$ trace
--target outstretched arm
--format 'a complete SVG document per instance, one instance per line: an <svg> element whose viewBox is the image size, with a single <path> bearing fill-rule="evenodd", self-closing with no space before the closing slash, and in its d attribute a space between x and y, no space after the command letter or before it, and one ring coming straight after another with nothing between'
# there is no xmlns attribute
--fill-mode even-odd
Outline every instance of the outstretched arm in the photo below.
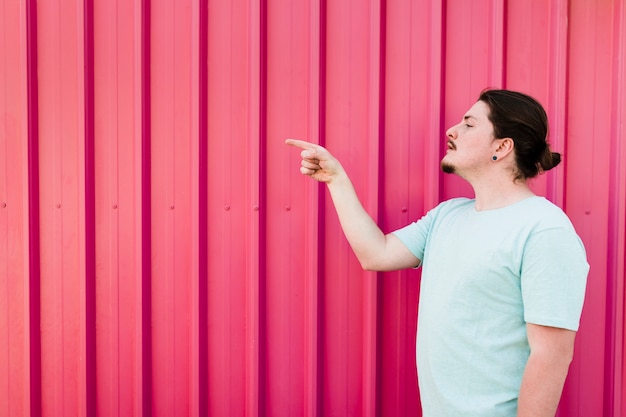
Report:
<svg viewBox="0 0 626 417"><path fill-rule="evenodd" d="M363 207L347 174L338 160L331 155L326 149L318 145L303 141L292 139L287 139L286 144L302 149L301 155L302 159L300 172L316 180L327 184L333 202L342 228L347 239L363 268L369 270L384 271L408 268L417 266L420 262L395 235L383 233Z"/></svg>

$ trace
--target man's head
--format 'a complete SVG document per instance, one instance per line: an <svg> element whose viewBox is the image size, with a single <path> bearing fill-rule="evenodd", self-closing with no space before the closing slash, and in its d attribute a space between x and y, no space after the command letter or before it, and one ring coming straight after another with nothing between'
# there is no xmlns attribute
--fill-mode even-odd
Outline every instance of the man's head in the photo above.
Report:
<svg viewBox="0 0 626 417"><path fill-rule="evenodd" d="M454 172L467 176L486 168L491 164L509 161L509 166L516 180L525 180L534 177L543 171L551 169L560 162L560 154L551 152L547 141L548 127L547 116L542 106L530 96L509 90L486 90L481 93L477 102L466 114L461 122L447 130L448 144L451 151L456 151L458 145L461 155L447 154L442 161L442 169L446 172Z"/></svg>
<svg viewBox="0 0 626 417"><path fill-rule="evenodd" d="M548 128L548 120L545 110L534 98L518 92L507 90L486 90L481 93L479 100L487 104L489 108L489 118L493 125L495 139L510 138L514 141L515 160L517 168L516 179L528 179L537 176L540 172L551 169L560 163L560 153L552 153L547 142Z"/></svg>

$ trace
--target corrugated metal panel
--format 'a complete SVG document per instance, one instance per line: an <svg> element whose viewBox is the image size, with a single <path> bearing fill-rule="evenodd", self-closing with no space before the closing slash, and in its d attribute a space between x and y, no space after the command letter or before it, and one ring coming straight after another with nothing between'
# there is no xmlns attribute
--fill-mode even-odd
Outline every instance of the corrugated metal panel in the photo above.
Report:
<svg viewBox="0 0 626 417"><path fill-rule="evenodd" d="M414 356L419 270L380 274L361 271L344 238L325 189L298 175L298 153L282 144L287 136L318 141L333 151L348 169L367 210L388 231L414 220L440 200L472 192L465 183L438 171L444 133L487 86L520 89L543 101L551 119L553 148L564 153L565 163L534 182L536 190L565 208L585 242L592 270L577 347L559 416L626 416L626 366L624 324L626 225L626 18L625 0L449 0L445 2L402 0L215 1L181 0L4 0L0 9L0 270L0 346L0 416L203 416L273 416L420 415Z"/></svg>

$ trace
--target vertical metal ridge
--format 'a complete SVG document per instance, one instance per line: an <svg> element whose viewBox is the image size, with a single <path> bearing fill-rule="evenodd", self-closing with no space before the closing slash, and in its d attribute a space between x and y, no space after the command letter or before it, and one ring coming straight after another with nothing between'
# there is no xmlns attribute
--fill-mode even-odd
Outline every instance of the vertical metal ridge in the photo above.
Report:
<svg viewBox="0 0 626 417"><path fill-rule="evenodd" d="M96 254L95 199L95 150L94 65L94 31L93 0L84 0L83 28L84 44L84 137L84 181L85 238L85 280L84 285L85 295L84 302L85 315L84 319L85 333L85 411L87 417L96 415L96 301L95 297L96 289Z"/></svg>
<svg viewBox="0 0 626 417"><path fill-rule="evenodd" d="M305 287L305 332L304 337L305 347L305 393L304 416L309 417L320 417L322 408L321 399L322 369L320 355L321 351L320 344L322 337L321 327L320 290L322 265L320 259L323 253L321 246L319 222L316 216L324 211L320 205L319 188L312 185L307 188L307 194L305 234L306 238L304 268L306 280ZM325 48L325 0L311 1L310 16L309 51L308 128L309 140L323 144L324 123L323 118L324 77L323 55Z"/></svg>
<svg viewBox="0 0 626 417"><path fill-rule="evenodd" d="M489 37L490 35L490 54L491 62L488 68L489 73L488 78L491 87L496 87L503 88L506 82L505 71L505 53L506 35L505 12L505 4L506 0L491 0L491 23Z"/></svg>
<svg viewBox="0 0 626 417"><path fill-rule="evenodd" d="M267 229L268 204L267 199L267 178L266 165L261 162L267 160L268 139L267 135L268 99L267 79L268 69L267 45L268 39L267 18L268 0L261 0L260 5L259 67L259 82L258 113L259 121L258 178L257 186L259 210L254 213L258 213L257 226L258 273L257 306L258 316L257 320L258 330L258 408L259 416L266 415L266 398L267 364L268 350L266 333L267 323L267 312L266 303L267 299L266 288L266 281L267 261L266 246L263 242L268 238Z"/></svg>
<svg viewBox="0 0 626 417"><path fill-rule="evenodd" d="M28 161L28 241L29 255L28 308L29 368L28 383L30 391L28 395L31 417L41 417L42 409L41 376L40 296L40 213L39 184L39 152L38 74L37 17L37 0L27 0L26 5L26 44L27 86Z"/></svg>
<svg viewBox="0 0 626 417"><path fill-rule="evenodd" d="M507 88L508 54L508 0L498 0L502 2L502 6L500 10L501 28L500 34L497 30L494 35L501 39L501 54L500 81L502 88Z"/></svg>
<svg viewBox="0 0 626 417"><path fill-rule="evenodd" d="M621 139L626 133L623 123L626 113L626 58L623 53L626 49L626 6L623 1L616 1L614 7L614 44L613 93L611 98L612 118L610 145L610 182L609 189L614 191L609 195L608 210L608 242L606 324L607 343L605 345L605 386L610 387L604 391L604 415L618 416L623 415L626 410L623 395L626 391L624 376L626 355L625 346L625 318L626 294L624 281L625 277L626 233L626 148Z"/></svg>
<svg viewBox="0 0 626 417"><path fill-rule="evenodd" d="M444 107L445 87L442 81L442 71L445 67L446 32L445 21L445 3L430 2L430 9L430 47L428 59L430 63L429 84L429 100L432 110L428 116L428 130L429 136L425 141L425 147L424 172L426 176L424 182L424 207L420 209L420 213L435 206L439 203L443 191L440 176L441 171L439 167L441 143L440 137L445 115Z"/></svg>
<svg viewBox="0 0 626 417"><path fill-rule="evenodd" d="M549 134L550 145L553 150L566 148L567 122L568 66L569 55L568 44L568 12L567 8L568 0L556 0L551 4L550 23L550 41L549 48L551 52L549 56L550 69L548 82L549 88L548 113L552 116L553 121ZM547 196L558 205L564 208L565 196L565 169L553 171L547 178ZM566 160L562 164L568 164Z"/></svg>
<svg viewBox="0 0 626 417"><path fill-rule="evenodd" d="M150 417L152 413L152 368L151 364L152 354L152 343L151 320L152 308L151 301L151 257L152 253L151 246L151 229L152 225L151 218L151 70L151 0L141 0L141 124L142 128L141 149L141 237L142 244L141 259L142 270L141 283L141 332L142 346L141 357L142 387L141 397L142 411L144 417Z"/></svg>
<svg viewBox="0 0 626 417"><path fill-rule="evenodd" d="M387 127L386 112L387 106L386 99L387 59L386 61L387 51L387 0L380 0L380 30L379 37L380 41L378 58L379 60L379 93L379 108L380 120L378 128L379 134L379 165L381 168L379 175L380 182L378 203L379 223L383 218L384 207L385 205L383 199L379 197L385 195L387 185L385 167L386 148L385 143L387 139L386 135ZM382 285L380 281L382 274L377 273L374 283L374 294L376 306L375 314L373 319L375 350L373 357L376 378L372 393L375 399L372 410L372 416L382 415L382 386L381 382L382 368L382 331L381 327L382 319Z"/></svg>
<svg viewBox="0 0 626 417"><path fill-rule="evenodd" d="M267 237L267 177L266 166L260 162L267 160L268 137L267 138L268 98L267 77L268 71L268 44L268 16L267 18L268 0L261 0L260 5L260 39L259 63L260 67L259 78L259 134L258 175L259 179L258 186L258 204L262 209L258 211L258 237L257 242L258 246L259 294L259 354L260 358L259 375L259 381L265 381L267 349L265 333L266 315L266 278L267 264L266 245L262 243ZM259 390L261 415L265 415L265 386L262 382Z"/></svg>
<svg viewBox="0 0 626 417"><path fill-rule="evenodd" d="M382 218L381 214L384 210L384 204L383 199L379 197L385 195L386 174L384 168L385 155L386 125L386 121L385 117L386 113L385 93L386 87L386 39L387 35L386 28L386 14L387 0L376 0L379 5L378 13L379 14L377 23L379 27L376 41L378 42L378 50L373 59L377 60L371 64L377 67L377 75L376 80L371 80L377 82L376 88L377 100L376 99L377 113L372 109L373 114L370 116L376 116L378 121L376 132L377 159L378 173L378 195L376 199L377 205L376 209L379 214L379 223Z"/></svg>
<svg viewBox="0 0 626 417"><path fill-rule="evenodd" d="M208 300L208 260L206 255L208 251L208 123L207 115L208 111L208 0L198 0L199 25L198 40L198 140L198 240L198 294L196 295L198 304L197 319L198 324L197 331L198 344L197 348L198 362L198 416L203 417L208 416Z"/></svg>
<svg viewBox="0 0 626 417"><path fill-rule="evenodd" d="M427 181L425 182L435 184L426 195L424 199L424 206L422 212L435 206L442 198L444 191L444 184L441 178L441 171L439 168L439 162L441 154L440 136L445 125L446 87L444 77L447 64L446 51L448 47L447 30L447 0L444 0L438 9L433 8L431 11L431 20L433 27L431 30L431 36L439 35L439 48L431 48L430 55L430 59L432 59L431 70L431 79L437 74L438 88L432 88L430 92L431 99L436 98L438 114L431 115L430 120L431 121L430 132L434 134L434 138L426 142L428 147L430 147L428 154L436 155L436 158L432 158L428 161L430 168L428 172L432 174L433 181ZM431 81L431 85L435 84ZM433 44L432 39L430 44Z"/></svg>
<svg viewBox="0 0 626 417"><path fill-rule="evenodd" d="M369 94L371 98L368 111L369 115L368 150L374 153L369 159L370 166L375 167L367 183L371 191L368 195L368 206L375 211L374 219L377 223L381 223L384 203L380 197L385 191L384 155L385 123L385 79L385 9L386 5L385 0L371 0L370 4L369 71ZM379 346L378 342L379 302L379 273L365 273L365 281L363 285L363 308L364 312L363 327L363 396L362 411L364 416L375 417L378 406L380 395L378 388L378 366Z"/></svg>
<svg viewBox="0 0 626 417"><path fill-rule="evenodd" d="M316 382L317 396L316 401L317 415L323 415L324 393L323 386L325 371L323 346L326 333L324 302L323 295L326 289L324 277L324 267L327 261L327 257L324 248L324 243L326 239L326 225L327 223L325 209L327 195L323 191L322 184L317 184L312 186L315 190L315 195L312 204L315 208L316 215L311 217L310 221L316 237L315 248L317 255L317 261L315 267L316 274L313 278L317 281L315 284L316 298L316 327L315 329L317 336L315 343L316 355L315 359L317 364L316 373ZM326 130L325 104L320 105L324 114L320 113L320 126L321 124L319 143L321 144L326 142L325 130ZM320 81L324 80L324 87L319 88L324 91L326 87L326 75L320 77ZM319 96L325 100L326 94L325 92ZM325 3L327 0L321 0ZM325 55L325 52L319 55Z"/></svg>
<svg viewBox="0 0 626 417"><path fill-rule="evenodd" d="M326 203L325 185L319 184L310 186L314 193L313 205L317 216L310 216L310 229L316 231L316 244L315 249L317 256L315 283L316 299L316 328L314 329L317 333L315 357L317 368L315 369L316 373L315 387L317 391L316 404L317 416L323 415L324 405L324 395L323 384L325 372L323 351L323 346L325 335L325 311L322 304L325 289L324 268L326 261L326 253L324 249L326 217L324 208ZM328 9L327 0L320 0L319 39L318 85L319 89L319 94L317 106L318 118L317 129L319 136L319 144L326 146L327 140L326 136L327 120L326 116L327 100L327 86L328 30Z"/></svg>
<svg viewBox="0 0 626 417"><path fill-rule="evenodd" d="M266 274L264 246L261 240L266 238L265 221L267 208L265 194L266 181L265 167L260 163L266 158L267 136L266 122L267 112L267 1L249 1L249 20L250 24L248 77L249 81L248 99L250 104L248 124L250 145L248 153L249 177L248 201L251 205L248 209L250 214L246 216L247 228L247 247L248 259L245 279L246 293L246 373L245 416L254 417L265 414L264 376L266 363L265 319L265 290Z"/></svg>

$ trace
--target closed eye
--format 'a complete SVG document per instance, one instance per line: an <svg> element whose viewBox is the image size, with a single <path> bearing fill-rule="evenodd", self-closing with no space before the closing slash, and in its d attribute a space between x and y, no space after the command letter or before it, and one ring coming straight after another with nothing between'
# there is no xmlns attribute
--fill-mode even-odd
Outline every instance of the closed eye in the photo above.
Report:
<svg viewBox="0 0 626 417"><path fill-rule="evenodd" d="M467 122L472 119L475 120L475 117L471 115L466 115L463 117L463 121L466 127L470 128L474 126L473 125Z"/></svg>

